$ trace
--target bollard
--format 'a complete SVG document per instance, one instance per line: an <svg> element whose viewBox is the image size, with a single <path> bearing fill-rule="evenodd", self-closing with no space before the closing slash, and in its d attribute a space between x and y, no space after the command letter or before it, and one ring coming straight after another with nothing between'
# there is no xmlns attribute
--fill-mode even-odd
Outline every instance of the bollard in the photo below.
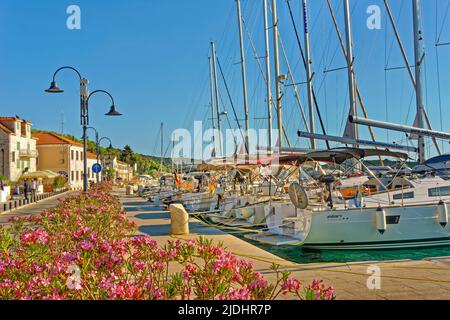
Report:
<svg viewBox="0 0 450 320"><path fill-rule="evenodd" d="M171 227L170 232L172 235L176 235L189 234L189 215L185 209L182 204L175 203L170 205L169 208L170 213L171 217Z"/></svg>

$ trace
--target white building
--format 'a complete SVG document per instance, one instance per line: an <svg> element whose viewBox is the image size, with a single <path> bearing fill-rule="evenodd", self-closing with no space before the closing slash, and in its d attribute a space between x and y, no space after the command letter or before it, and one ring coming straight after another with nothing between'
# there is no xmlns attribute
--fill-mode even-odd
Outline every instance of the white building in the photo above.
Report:
<svg viewBox="0 0 450 320"><path fill-rule="evenodd" d="M23 173L36 171L36 160L37 156L36 141L31 135L31 129L32 123L16 116L14 117L0 117L0 174L11 181L17 181Z"/></svg>

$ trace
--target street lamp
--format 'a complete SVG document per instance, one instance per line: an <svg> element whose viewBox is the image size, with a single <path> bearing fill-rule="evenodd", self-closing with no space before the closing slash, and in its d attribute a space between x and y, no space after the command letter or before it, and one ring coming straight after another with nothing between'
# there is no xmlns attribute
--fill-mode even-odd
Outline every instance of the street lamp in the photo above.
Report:
<svg viewBox="0 0 450 320"><path fill-rule="evenodd" d="M92 92L91 92L88 97L86 103L87 109L88 111L88 103L93 94L98 93L103 93L109 96L111 100L112 104L110 108L110 109L111 110L104 115L111 116L121 116L122 114L116 111L116 109L114 99L110 93L104 90L96 90ZM97 150L97 163L99 163L99 150L100 144L103 139L108 139L110 143L110 147L112 147L112 144L110 139L106 137L101 137L103 138L98 139L98 133L96 136L97 142L97 146L96 144ZM99 174L97 171L96 175L96 179L98 183L99 181ZM85 170L87 170L87 162L85 162Z"/></svg>
<svg viewBox="0 0 450 320"><path fill-rule="evenodd" d="M96 153L96 163L99 164L100 164L99 157L101 152L100 147L101 141L106 139L107 140L110 142L108 149L112 149L112 143L109 137L103 137L99 139L99 135L97 130L93 127L90 126L85 129L91 129L95 131L95 135ZM99 172L96 172L96 180L98 184L99 182Z"/></svg>
<svg viewBox="0 0 450 320"><path fill-rule="evenodd" d="M112 105L109 112L104 115L111 116L117 116L121 115L115 108L114 100L111 95L107 92L103 90L96 90L89 94L87 88L88 80L81 76L80 72L76 69L70 66L63 66L55 71L53 75L52 81L49 88L45 91L49 93L61 93L64 91L59 88L55 80L56 76L58 72L64 69L70 69L77 73L79 77L80 81L80 121L83 128L83 191L87 192L88 188L87 173L87 140L86 131L89 124L88 103L89 99L94 93L101 92L105 93L110 97L112 101Z"/></svg>
<svg viewBox="0 0 450 320"><path fill-rule="evenodd" d="M98 153L99 151L99 137L98 132L95 128L90 126L85 129L91 129L95 131L95 142L96 144L97 164L99 163ZM99 183L99 176L97 171L96 176L96 182ZM83 136L83 142L84 140L84 134ZM87 138L86 139L87 141Z"/></svg>
<svg viewBox="0 0 450 320"><path fill-rule="evenodd" d="M111 139L105 136L105 137L100 138L98 142L98 147L99 145L97 155L97 162L99 161L99 157L101 153L100 146L102 140L107 140L109 141L109 145L107 149L111 149L113 148L112 144ZM104 164L104 157L102 157L102 161Z"/></svg>

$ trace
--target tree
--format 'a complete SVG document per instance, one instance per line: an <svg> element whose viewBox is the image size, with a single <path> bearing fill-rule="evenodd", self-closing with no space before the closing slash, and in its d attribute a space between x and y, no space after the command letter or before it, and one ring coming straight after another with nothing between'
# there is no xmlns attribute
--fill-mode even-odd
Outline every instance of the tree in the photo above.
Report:
<svg viewBox="0 0 450 320"><path fill-rule="evenodd" d="M130 146L129 145L125 145L121 153L120 160L127 163L131 165L132 164L133 156L133 152Z"/></svg>

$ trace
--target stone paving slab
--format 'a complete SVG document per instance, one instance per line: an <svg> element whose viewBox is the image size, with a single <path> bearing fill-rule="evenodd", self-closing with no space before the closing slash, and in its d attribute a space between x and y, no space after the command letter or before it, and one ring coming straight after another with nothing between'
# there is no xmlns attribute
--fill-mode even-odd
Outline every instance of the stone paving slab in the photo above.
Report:
<svg viewBox="0 0 450 320"><path fill-rule="evenodd" d="M286 260L251 244L230 234L207 225L195 219L190 219L190 234L176 238L193 239L203 235L216 241L222 241L229 251L252 261L256 270L263 273L268 280L275 280L275 275L270 269L271 262L276 262L286 269L303 282L307 283L315 279L323 279L326 283L335 287L338 299L401 299L450 299L450 257L412 261L408 260L396 261L337 263L319 263L301 264ZM126 196L122 194L118 194L129 218L138 224L138 233L151 235L158 243L162 244L175 238L169 235L170 229L170 214L161 207L157 207L144 199L134 196ZM381 289L369 290L367 284L369 275L367 268L372 265L377 265L381 271Z"/></svg>
<svg viewBox="0 0 450 320"><path fill-rule="evenodd" d="M53 196L18 208L13 210L0 213L0 224L8 224L9 219L16 216L22 217L37 214L41 212L46 209L49 209L54 207L58 204L60 199L63 199L69 195L76 193L78 191L68 191L63 193L57 194Z"/></svg>

